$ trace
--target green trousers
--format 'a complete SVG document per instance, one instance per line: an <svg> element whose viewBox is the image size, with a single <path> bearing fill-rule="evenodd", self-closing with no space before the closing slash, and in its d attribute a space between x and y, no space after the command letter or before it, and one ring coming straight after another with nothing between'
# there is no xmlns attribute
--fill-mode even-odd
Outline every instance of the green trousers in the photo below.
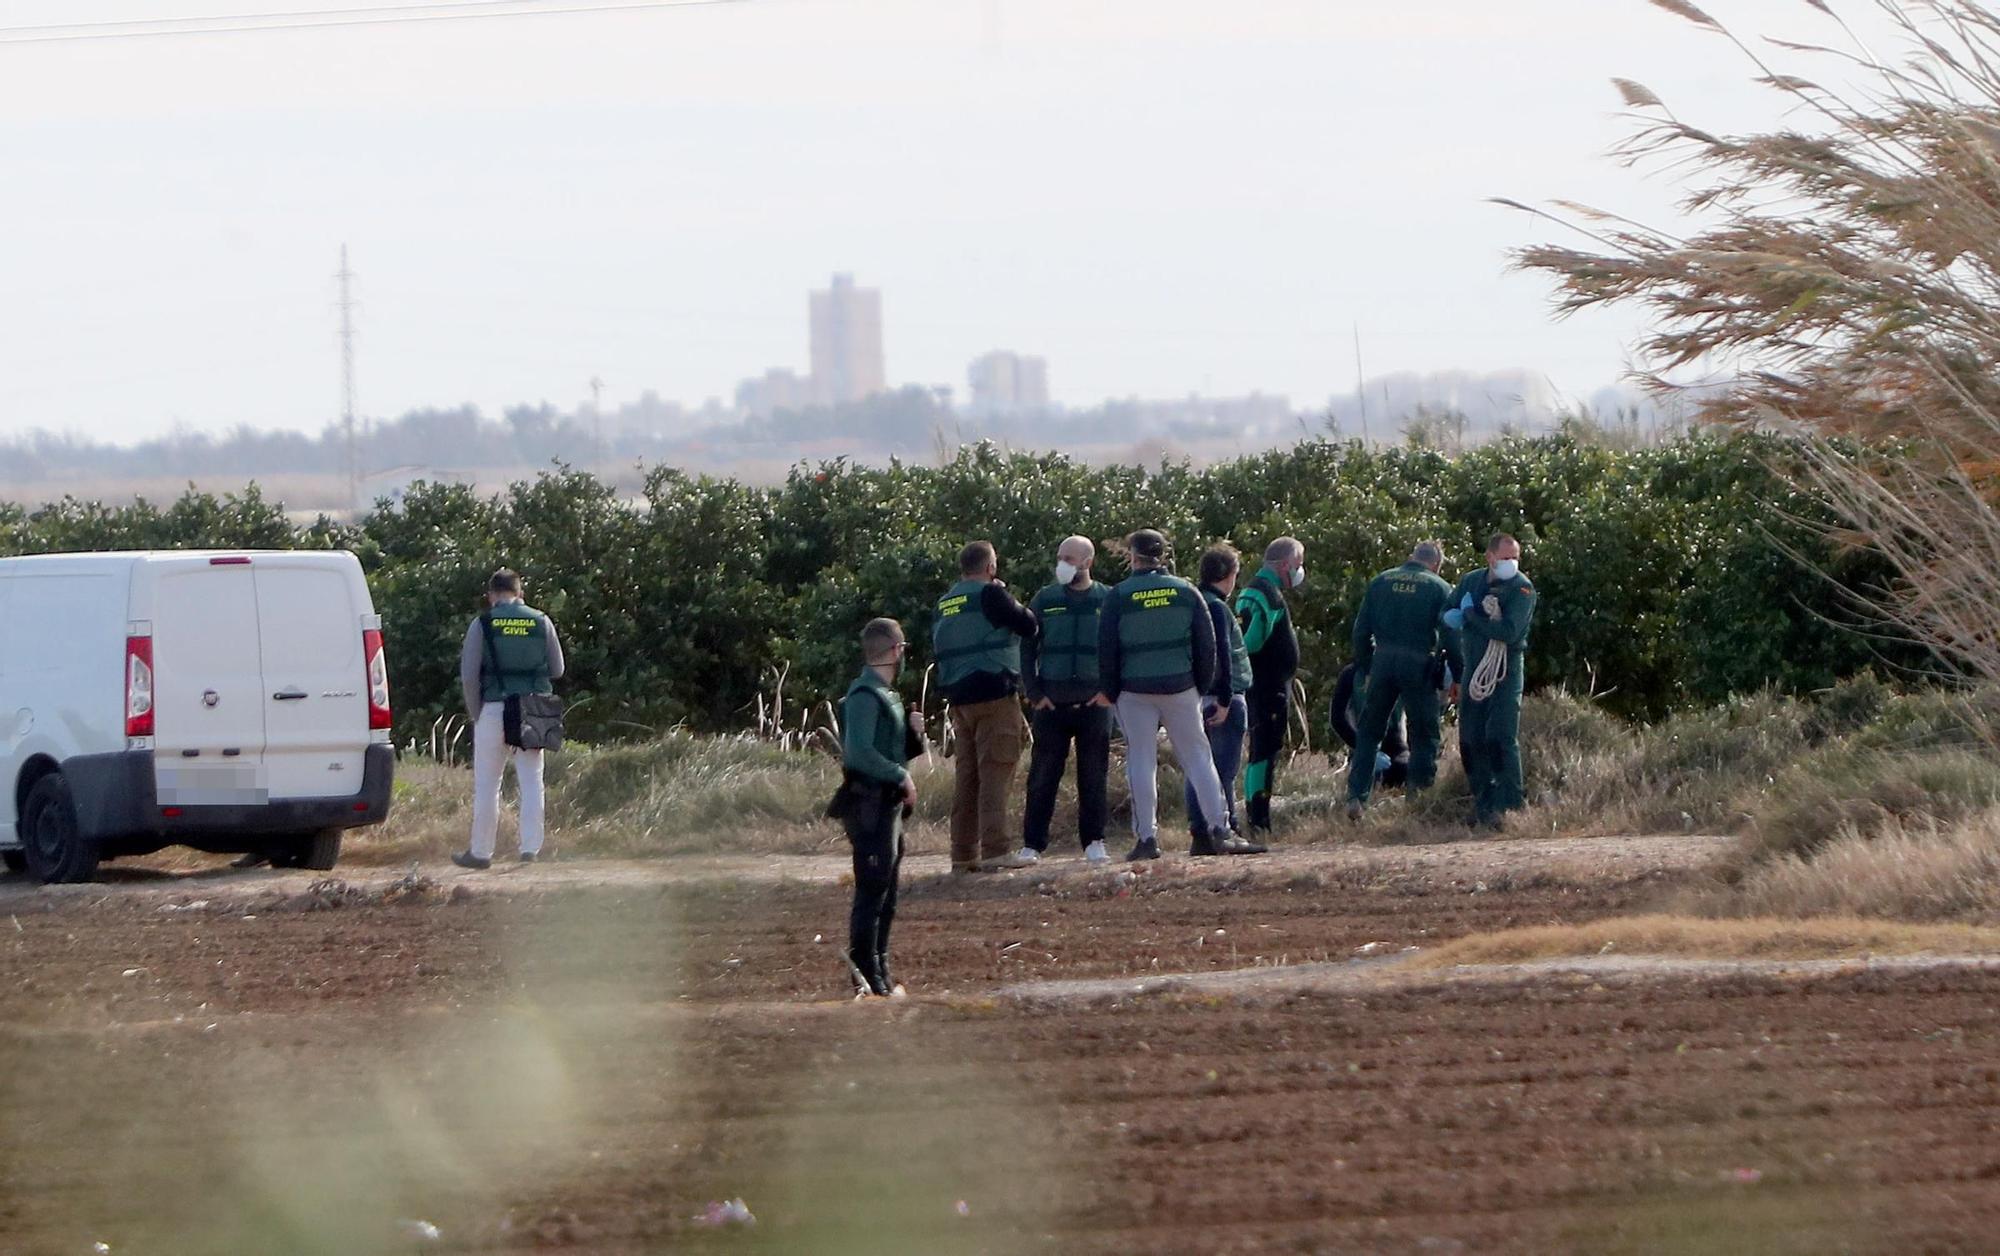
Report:
<svg viewBox="0 0 2000 1256"><path fill-rule="evenodd" d="M1488 822L1525 805L1524 788L1518 735L1522 693L1519 677L1510 675L1495 694L1484 701L1466 701L1461 705L1459 729L1460 748L1478 819Z"/></svg>
<svg viewBox="0 0 2000 1256"><path fill-rule="evenodd" d="M1440 699L1430 659L1397 662L1380 656L1372 664L1352 755L1348 783L1348 798L1366 802L1374 784L1377 753L1398 704L1402 704L1406 722L1410 757L1406 790L1413 794L1434 784L1440 744Z"/></svg>

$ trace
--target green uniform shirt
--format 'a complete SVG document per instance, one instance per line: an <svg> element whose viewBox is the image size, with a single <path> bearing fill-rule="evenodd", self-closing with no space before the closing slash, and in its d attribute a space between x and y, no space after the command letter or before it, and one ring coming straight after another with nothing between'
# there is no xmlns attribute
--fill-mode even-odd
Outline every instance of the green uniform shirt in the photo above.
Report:
<svg viewBox="0 0 2000 1256"><path fill-rule="evenodd" d="M1446 629L1446 639L1454 674L1460 684L1466 683L1490 641L1497 640L1507 644L1510 687L1518 691L1522 677L1522 662L1528 643L1537 594L1524 574L1504 582L1493 580L1488 568L1480 568L1461 578L1444 610L1460 608L1469 594L1474 609L1465 612L1463 629L1455 633ZM1501 614L1497 619L1487 619L1477 608L1489 592L1498 598Z"/></svg>
<svg viewBox="0 0 2000 1256"><path fill-rule="evenodd" d="M1427 670L1438 649L1444 628L1439 617L1454 604L1452 587L1422 564L1411 560L1372 579L1353 624L1352 645L1358 678L1367 676L1380 651L1380 662L1395 669L1411 683L1420 683L1419 669Z"/></svg>

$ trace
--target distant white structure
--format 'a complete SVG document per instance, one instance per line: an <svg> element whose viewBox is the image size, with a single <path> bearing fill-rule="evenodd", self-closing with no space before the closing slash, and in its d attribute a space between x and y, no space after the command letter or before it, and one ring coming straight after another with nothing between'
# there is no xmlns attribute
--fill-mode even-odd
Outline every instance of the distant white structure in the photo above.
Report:
<svg viewBox="0 0 2000 1256"><path fill-rule="evenodd" d="M974 417L1006 416L1048 409L1050 402L1046 359L996 349L976 359L967 368L971 392L969 410Z"/></svg>
<svg viewBox="0 0 2000 1256"><path fill-rule="evenodd" d="M813 380L785 368L771 368L761 376L744 380L736 387L735 398L738 411L751 418L766 418L779 411L801 412L814 402Z"/></svg>
<svg viewBox="0 0 2000 1256"><path fill-rule="evenodd" d="M811 376L815 401L823 405L838 405L858 401L887 390L882 335L882 307L880 290L856 288L852 274L835 273L829 289L809 293Z"/></svg>

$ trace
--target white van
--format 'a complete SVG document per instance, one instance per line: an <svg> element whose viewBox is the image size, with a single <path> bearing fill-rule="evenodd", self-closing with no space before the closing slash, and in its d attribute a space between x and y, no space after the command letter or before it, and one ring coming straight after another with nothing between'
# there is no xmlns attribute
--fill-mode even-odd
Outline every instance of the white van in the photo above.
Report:
<svg viewBox="0 0 2000 1256"><path fill-rule="evenodd" d="M106 552L0 559L0 860L49 883L87 880L101 859L147 853L175 843L215 852L263 852L280 866L333 868L344 830L382 822L388 811L393 773L390 702L381 632L358 562L350 552Z"/></svg>

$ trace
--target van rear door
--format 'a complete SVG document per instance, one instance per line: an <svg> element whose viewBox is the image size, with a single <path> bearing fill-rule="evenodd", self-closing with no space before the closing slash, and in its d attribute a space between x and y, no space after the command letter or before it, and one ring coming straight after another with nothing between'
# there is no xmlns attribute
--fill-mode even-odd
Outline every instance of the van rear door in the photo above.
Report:
<svg viewBox="0 0 2000 1256"><path fill-rule="evenodd" d="M361 791L365 753L369 742L369 713L362 631L365 591L356 560L346 553L259 553L253 558L258 646L264 684L265 772L272 799L348 797Z"/></svg>
<svg viewBox="0 0 2000 1256"><path fill-rule="evenodd" d="M161 806L260 802L265 788L266 695L259 655L259 612L255 577L249 563L193 555L153 561L152 631L156 782Z"/></svg>

